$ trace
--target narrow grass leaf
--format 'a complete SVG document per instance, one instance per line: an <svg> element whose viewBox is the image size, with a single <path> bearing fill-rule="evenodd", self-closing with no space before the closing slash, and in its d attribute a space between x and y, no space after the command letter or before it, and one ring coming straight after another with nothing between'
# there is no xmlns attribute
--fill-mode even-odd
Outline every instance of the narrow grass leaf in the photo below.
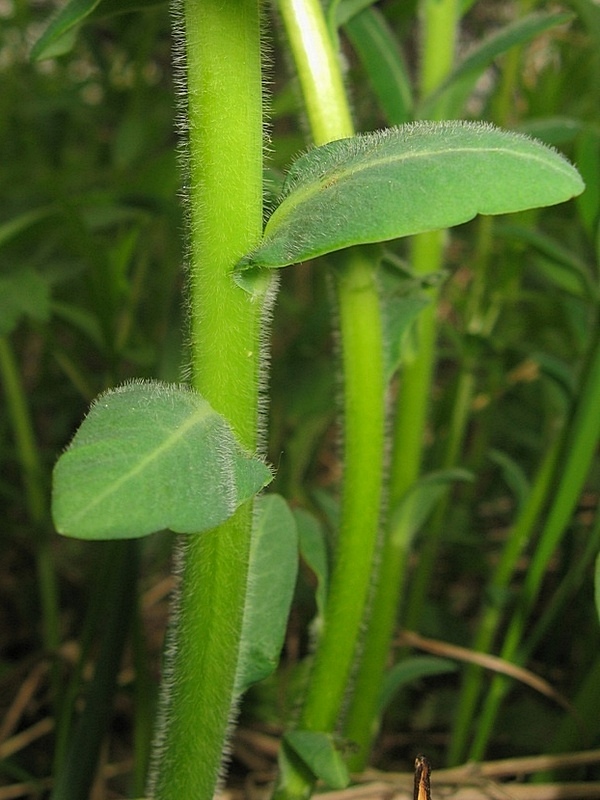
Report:
<svg viewBox="0 0 600 800"><path fill-rule="evenodd" d="M66 452L60 458L54 470L52 509L56 530L63 535L86 539L119 539L140 537L165 528L181 533L191 534L212 528L232 515L238 506L257 492L272 479L266 464L242 450L226 420L199 395L184 387L155 383L134 382L102 395L93 405Z"/></svg>
<svg viewBox="0 0 600 800"><path fill-rule="evenodd" d="M102 0L69 0L60 10L51 21L41 37L37 40L32 48L30 56L33 61L45 59L58 54L54 49L57 42L78 25L97 7Z"/></svg>
<svg viewBox="0 0 600 800"><path fill-rule="evenodd" d="M47 280L32 268L26 267L20 270L8 274L0 275L0 336L8 335L17 325L23 316L27 316L37 321L43 322L47 320L50 314L50 288Z"/></svg>
<svg viewBox="0 0 600 800"><path fill-rule="evenodd" d="M349 19L345 26L345 31L358 55L383 111L387 122L393 126L408 122L413 117L413 100L410 76L396 37L381 12L374 8L367 8Z"/></svg>
<svg viewBox="0 0 600 800"><path fill-rule="evenodd" d="M584 127L584 123L580 120L571 117L563 116L553 116L549 117L539 117L521 121L518 126L519 132L540 140L546 144L557 147L569 144L577 137Z"/></svg>
<svg viewBox="0 0 600 800"><path fill-rule="evenodd" d="M76 42L77 27L83 23L96 19L129 12L144 10L149 7L165 3L167 0L69 0L52 19L44 32L36 42L32 48L30 56L33 61L41 60L62 55L70 51Z"/></svg>
<svg viewBox="0 0 600 800"><path fill-rule="evenodd" d="M375 0L335 0L335 2L330 3L328 9L328 16L333 16L335 23L335 27L341 27L347 23L350 19L359 14L364 10L374 5Z"/></svg>
<svg viewBox="0 0 600 800"><path fill-rule="evenodd" d="M525 243L546 258L534 260L534 264L543 275L560 290L578 297L587 298L592 302L597 302L599 294L597 282L589 266L579 255L558 242L552 237L544 233L525 226L509 223L496 226L496 232L499 237L517 240Z"/></svg>
<svg viewBox="0 0 600 800"><path fill-rule="evenodd" d="M317 517L304 509L294 509L294 515L298 529L300 554L315 576L317 583L315 594L318 615L323 617L327 595L329 571L327 546L325 532L323 526Z"/></svg>
<svg viewBox="0 0 600 800"><path fill-rule="evenodd" d="M595 568L595 600L596 610L600 621L600 555L598 555L596 559Z"/></svg>
<svg viewBox="0 0 600 800"><path fill-rule="evenodd" d="M310 769L317 779L322 779L331 789L343 789L349 784L349 774L344 760L335 743L333 735L326 733L302 730L294 730L286 733L284 737L285 741Z"/></svg>
<svg viewBox="0 0 600 800"><path fill-rule="evenodd" d="M401 531L402 545L407 546L426 521L439 501L455 481L473 481L473 475L466 470L456 468L433 472L423 477L409 488L392 510L391 519L391 526L393 531Z"/></svg>
<svg viewBox="0 0 600 800"><path fill-rule="evenodd" d="M0 246L2 246L18 236L40 221L55 213L55 209L51 207L44 207L22 213L17 216L5 221L0 224Z"/></svg>
<svg viewBox="0 0 600 800"><path fill-rule="evenodd" d="M530 485L525 471L519 462L513 458L507 453L498 449L491 449L488 455L489 459L498 467L505 483L511 491L516 502L516 508L518 512L521 509L527 498L530 492Z"/></svg>
<svg viewBox="0 0 600 800"><path fill-rule="evenodd" d="M298 566L298 535L295 518L285 500L280 495L272 494L258 498L251 544L247 593L240 650L239 668L236 677L236 693L241 694L253 684L269 676L277 666L284 640L290 608L295 588Z"/></svg>
<svg viewBox="0 0 600 800"><path fill-rule="evenodd" d="M540 34L572 19L574 14L567 12L535 13L514 21L486 39L473 49L448 77L435 93L426 98L419 110L419 116L425 118L430 117L433 110L448 96L452 98L450 108L458 113L477 80L492 62L513 47L527 43Z"/></svg>
<svg viewBox="0 0 600 800"><path fill-rule="evenodd" d="M423 678L458 671L458 664L448 659L432 656L415 656L406 659L396 664L386 673L381 689L379 704L379 715L383 714L400 688Z"/></svg>
<svg viewBox="0 0 600 800"><path fill-rule="evenodd" d="M477 214L502 214L563 202L580 193L584 187L579 174L565 158L536 141L480 123L451 122L439 123L421 122L329 143L309 151L294 163L286 181L283 200L267 223L262 244L238 263L238 271L253 267L282 267L354 245L371 243L453 226L470 220Z"/></svg>
<svg viewBox="0 0 600 800"><path fill-rule="evenodd" d="M594 129L585 129L577 139L575 158L586 183L586 191L578 199L577 203L582 221L591 240L595 237L600 213L600 132Z"/></svg>

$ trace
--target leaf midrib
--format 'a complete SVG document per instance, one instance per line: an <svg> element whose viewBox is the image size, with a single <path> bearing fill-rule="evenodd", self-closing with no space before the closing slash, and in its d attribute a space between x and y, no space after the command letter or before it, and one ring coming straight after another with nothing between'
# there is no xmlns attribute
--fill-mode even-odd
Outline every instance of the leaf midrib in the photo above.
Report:
<svg viewBox="0 0 600 800"><path fill-rule="evenodd" d="M72 516L74 522L81 519L108 497L114 494L126 483L133 478L150 464L155 461L166 451L171 448L194 426L202 423L204 419L216 413L208 406L196 408L187 421L180 425L168 435L164 442L147 454L133 467L113 482L102 492L96 495L94 499L81 509L79 513Z"/></svg>
<svg viewBox="0 0 600 800"><path fill-rule="evenodd" d="M416 152L410 152L389 156L378 157L375 148L371 152L375 153L375 158L367 163L356 162L351 165L334 168L320 178L298 188L292 188L290 193L273 213L267 223L262 244L258 249L259 252L286 222L288 218L295 210L316 195L324 188L329 189L351 176L370 169L413 159L450 156L467 153L487 154L498 153L520 159L537 162L556 173L569 177L569 164L565 162L565 169L559 169L559 165L563 166L562 159L550 161L534 152L521 153L509 147L489 146L480 147L464 145L450 148L446 145L443 149L432 149Z"/></svg>

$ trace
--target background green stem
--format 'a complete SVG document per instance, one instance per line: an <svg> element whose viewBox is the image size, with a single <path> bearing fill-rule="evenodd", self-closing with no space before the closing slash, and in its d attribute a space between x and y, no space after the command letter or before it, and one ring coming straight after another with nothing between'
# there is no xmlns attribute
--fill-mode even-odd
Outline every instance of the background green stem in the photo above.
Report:
<svg viewBox="0 0 600 800"><path fill-rule="evenodd" d="M363 645L364 652L356 678L355 691L347 715L344 734L357 746L348 763L353 770L360 771L365 767L378 726L380 688L389 653L413 533L402 522L388 528L381 553L381 570L370 612L370 620ZM393 425L393 440L389 492L391 510L420 475L431 382L436 356L436 292L432 291L432 303L421 312L416 324L417 350L412 360L402 366L401 381ZM458 18L456 0L425 0L421 5L421 88L423 97L435 90L452 67L454 56L454 43ZM439 271L443 265L445 235L444 231L434 231L415 236L412 241L411 263L414 273L421 276ZM437 540L425 543L421 556L424 564L419 571L408 608L406 626L418 627L432 562L437 551ZM441 108L436 118L443 116Z"/></svg>
<svg viewBox="0 0 600 800"><path fill-rule="evenodd" d="M377 544L382 493L385 414L383 368L383 329L376 277L379 248L352 249L336 259L335 275L340 327L344 397L344 469L340 527L324 619L324 627L319 640L299 725L301 729L332 732L338 723L355 660L372 579L372 566ZM317 145L354 134L337 56L318 0L280 0L279 5L299 76L314 141ZM310 793L314 779L287 748L287 763L277 795L281 797L305 797Z"/></svg>
<svg viewBox="0 0 600 800"><path fill-rule="evenodd" d="M90 797L98 763L98 756L111 715L115 690L122 656L135 605L138 541L111 542L101 557L103 561L101 572L104 576L102 626L98 657L95 666L94 675L85 691L85 706L76 723L65 757L58 770L50 800L85 800Z"/></svg>
<svg viewBox="0 0 600 800"><path fill-rule="evenodd" d="M262 232L262 102L259 5L257 0L187 0L184 5L189 149L190 305L193 385L229 420L241 442L252 452L257 447L257 429L262 299L244 292L232 279L232 270L239 258L257 244ZM162 699L162 729L158 730L151 793L160 800L189 798L211 800L215 789L232 712L233 693L245 597L253 504L247 503L224 525L199 537L188 537L180 545L180 590L167 650L166 683Z"/></svg>

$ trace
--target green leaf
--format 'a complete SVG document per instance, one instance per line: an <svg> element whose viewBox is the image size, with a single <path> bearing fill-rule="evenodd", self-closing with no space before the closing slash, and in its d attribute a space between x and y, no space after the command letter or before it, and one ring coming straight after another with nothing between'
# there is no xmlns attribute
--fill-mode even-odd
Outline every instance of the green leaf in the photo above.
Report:
<svg viewBox="0 0 600 800"><path fill-rule="evenodd" d="M248 589L245 606L238 673L236 677L236 693L241 694L253 684L269 676L277 666L284 640L290 608L295 588L298 566L298 534L294 516L283 498L275 493L258 498L252 537L249 566Z"/></svg>
<svg viewBox="0 0 600 800"><path fill-rule="evenodd" d="M317 779L321 779L330 787L334 789L343 789L349 784L349 774L343 758L336 746L333 734L301 730L286 732L284 737L285 741L312 772Z"/></svg>
<svg viewBox="0 0 600 800"><path fill-rule="evenodd" d="M393 125L402 124L413 118L413 101L410 76L397 40L386 19L376 8L367 8L349 19L345 25L345 30L359 57L388 123Z"/></svg>
<svg viewBox="0 0 600 800"><path fill-rule="evenodd" d="M241 503L250 498L271 480L271 473L264 463L242 450L226 421L198 394L184 387L155 383L134 382L105 393L95 401L67 451L62 455L54 469L52 511L57 531L63 535L86 539L119 539L140 537L165 528L181 533L195 533L212 528L230 517Z"/></svg>
<svg viewBox="0 0 600 800"><path fill-rule="evenodd" d="M486 39L473 49L433 94L426 98L419 111L419 117L431 117L435 109L442 104L449 114L453 112L458 114L464 102L485 69L498 57L513 47L527 43L540 34L551 28L571 20L574 15L568 12L559 12L555 13L535 13L514 21Z"/></svg>
<svg viewBox="0 0 600 800"><path fill-rule="evenodd" d="M53 48L58 41L90 15L101 0L70 0L57 14L51 21L41 37L37 40L32 48L30 56L32 60L40 60L58 55Z"/></svg>
<svg viewBox="0 0 600 800"><path fill-rule="evenodd" d="M560 290L595 302L598 295L598 288L597 283L588 266L577 254L562 245L550 236L539 231L523 226L511 224L505 224L497 227L496 232L498 236L514 239L525 243L541 254L542 258L536 258L533 262L540 273Z"/></svg>
<svg viewBox="0 0 600 800"><path fill-rule="evenodd" d="M546 144L557 147L569 144L573 141L584 127L584 123L580 120L564 116L555 116L551 117L541 117L524 120L518 125L519 132L540 140Z"/></svg>
<svg viewBox="0 0 600 800"><path fill-rule="evenodd" d="M384 676L379 702L379 714L382 714L389 705L397 692L402 686L412 683L424 677L438 675L457 671L458 665L452 660L431 656L419 656L406 659L394 665Z"/></svg>
<svg viewBox="0 0 600 800"><path fill-rule="evenodd" d="M141 10L166 2L166 0L69 0L53 18L44 32L32 47L30 57L34 61L60 56L71 50L76 40L78 26L85 22L122 13Z"/></svg>
<svg viewBox="0 0 600 800"><path fill-rule="evenodd" d="M589 237L593 240L600 216L600 132L594 129L585 129L577 139L576 153L575 158L586 183L586 191L579 197L577 202L581 217Z"/></svg>
<svg viewBox="0 0 600 800"><path fill-rule="evenodd" d="M18 324L22 316L26 315L33 319L43 322L47 320L50 314L50 291L48 283L41 275L31 268L26 268L18 272L12 272L6 275L0 275L0 336L4 336L10 333Z"/></svg>
<svg viewBox="0 0 600 800"><path fill-rule="evenodd" d="M380 270L379 283L383 311L385 352L385 382L389 382L404 360L410 333L416 320L423 309L432 302L432 296L423 291L423 281L416 279L409 274L404 274L393 266L388 267L384 264Z"/></svg>
<svg viewBox="0 0 600 800"><path fill-rule="evenodd" d="M462 469L448 469L430 473L422 478L406 491L392 510L392 530L401 530L403 542L410 542L426 521L436 505L453 482L460 480L465 481L472 481L472 473Z"/></svg>
<svg viewBox="0 0 600 800"><path fill-rule="evenodd" d="M595 600L596 610L600 621L600 555L598 555L595 565Z"/></svg>
<svg viewBox="0 0 600 800"><path fill-rule="evenodd" d="M333 18L333 23L332 27L336 29L345 25L351 19L373 5L376 0L335 0L328 5L328 18Z"/></svg>
<svg viewBox="0 0 600 800"><path fill-rule="evenodd" d="M300 553L303 559L314 574L317 581L315 596L318 615L323 618L328 589L328 553L325 532L321 523L314 515L304 509L294 509L294 515L298 529Z"/></svg>
<svg viewBox="0 0 600 800"><path fill-rule="evenodd" d="M477 214L502 214L565 201L584 190L583 182L574 167L558 153L524 136L500 130L483 123L448 122L442 123L420 122L400 127L332 142L312 150L299 158L292 167L286 181L283 200L268 221L261 246L238 262L238 271L253 267L282 267L354 245L377 242L456 225L470 220Z"/></svg>
<svg viewBox="0 0 600 800"><path fill-rule="evenodd" d="M55 209L51 207L45 207L21 213L23 214L0 223L0 247L18 236L40 221L55 213Z"/></svg>
<svg viewBox="0 0 600 800"><path fill-rule="evenodd" d="M488 455L489 459L498 466L505 483L512 492L516 502L517 512L521 510L527 499L530 493L530 485L525 471L519 462L514 459L507 453L497 449L491 449Z"/></svg>

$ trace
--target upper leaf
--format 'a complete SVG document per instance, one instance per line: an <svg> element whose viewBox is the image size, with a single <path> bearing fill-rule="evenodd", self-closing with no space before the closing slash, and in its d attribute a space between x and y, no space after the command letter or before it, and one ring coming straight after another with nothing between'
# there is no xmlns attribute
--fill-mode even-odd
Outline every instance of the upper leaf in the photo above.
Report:
<svg viewBox="0 0 600 800"><path fill-rule="evenodd" d="M272 476L266 465L243 450L226 421L199 395L184 387L154 383L134 382L106 393L97 399L66 452L62 455L54 469L52 511L57 531L64 535L87 539L119 539L140 537L164 528L180 533L196 533L216 526L232 515L238 506L268 483Z"/></svg>
<svg viewBox="0 0 600 800"><path fill-rule="evenodd" d="M575 168L559 153L526 136L500 130L483 123L451 122L437 123L419 122L387 130L335 141L309 151L293 164L285 183L283 200L268 221L261 246L238 262L238 271L254 267L283 267L353 245L371 243L453 226L470 220L477 214L502 214L563 202L580 193L585 186Z"/></svg>

